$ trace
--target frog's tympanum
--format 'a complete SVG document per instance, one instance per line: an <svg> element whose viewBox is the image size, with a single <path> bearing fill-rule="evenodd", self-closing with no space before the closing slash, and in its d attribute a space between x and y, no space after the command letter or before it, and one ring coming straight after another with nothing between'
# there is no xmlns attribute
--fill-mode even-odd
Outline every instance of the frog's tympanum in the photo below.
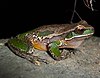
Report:
<svg viewBox="0 0 100 78"><path fill-rule="evenodd" d="M11 50L16 54L24 58L25 58L34 63L36 61L41 61L41 60L38 55L39 54L34 55L34 49L36 49L40 51L40 52L43 51L44 53L44 51L48 53L53 59L57 60L61 60L65 58L66 58L66 52L63 52L62 48L63 49L67 48L66 49L70 48L74 49L78 48L83 41L87 38L89 38L92 34L93 36L94 30L95 29L86 22L87 21L81 20L80 22L71 24L61 24L47 25L39 27L31 31L29 31L25 33L20 34L13 38L8 41L8 45Z"/></svg>

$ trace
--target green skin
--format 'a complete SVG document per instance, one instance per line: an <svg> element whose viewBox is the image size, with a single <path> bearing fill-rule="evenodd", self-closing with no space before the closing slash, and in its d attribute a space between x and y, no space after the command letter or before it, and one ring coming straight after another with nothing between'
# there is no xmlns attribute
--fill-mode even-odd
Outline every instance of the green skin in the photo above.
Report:
<svg viewBox="0 0 100 78"><path fill-rule="evenodd" d="M31 46L30 46L25 37L26 34L32 34L30 33L35 32L33 31L35 30L31 31L21 34L18 35L14 38L9 40L8 42L9 46L16 49L20 52L27 53L29 50ZM85 29L83 33L81 34L77 33L74 31L72 31L68 32L66 36L65 37L66 39L71 40L75 38L76 37L82 38L82 37L86 36L86 37L93 34L94 32L93 28L91 28L87 29L89 28ZM48 51L52 52L50 53L54 55L52 56L60 57L61 55L61 53L59 49L59 44L60 46L61 42L57 40L53 40L55 41L50 42L49 46L49 50ZM43 31L45 32L39 32L38 36L39 35L41 36L45 36L49 34L49 35L53 33L50 32L50 33L47 31Z"/></svg>

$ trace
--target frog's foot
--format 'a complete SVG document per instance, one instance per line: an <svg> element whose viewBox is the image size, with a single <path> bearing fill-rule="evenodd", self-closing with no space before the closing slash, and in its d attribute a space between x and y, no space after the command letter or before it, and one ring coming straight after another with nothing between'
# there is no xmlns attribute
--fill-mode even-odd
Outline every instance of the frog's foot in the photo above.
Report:
<svg viewBox="0 0 100 78"><path fill-rule="evenodd" d="M71 56L71 53L67 50L63 49L62 48L61 53L60 59L63 60Z"/></svg>
<svg viewBox="0 0 100 78"><path fill-rule="evenodd" d="M74 55L78 52L76 51L81 52L79 49L70 48L66 49L68 50L70 54L74 54Z"/></svg>
<svg viewBox="0 0 100 78"><path fill-rule="evenodd" d="M66 49L62 48L64 49L59 49L61 53L62 54L58 57L56 57L56 60L63 60L69 58L67 57L71 57L72 53L74 55L78 52L82 52L78 49L72 49L74 48L67 49L69 48Z"/></svg>

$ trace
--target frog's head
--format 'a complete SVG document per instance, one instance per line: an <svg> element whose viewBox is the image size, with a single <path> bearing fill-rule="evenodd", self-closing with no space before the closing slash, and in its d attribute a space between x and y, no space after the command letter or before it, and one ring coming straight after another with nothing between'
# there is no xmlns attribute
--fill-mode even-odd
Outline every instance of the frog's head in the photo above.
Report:
<svg viewBox="0 0 100 78"><path fill-rule="evenodd" d="M65 36L65 40L70 40L74 38L85 38L89 37L94 34L94 28L85 21L83 20L78 23L74 25L76 26L72 27L74 28L72 29L68 32L67 33L66 38Z"/></svg>
<svg viewBox="0 0 100 78"><path fill-rule="evenodd" d="M85 21L83 20L78 23L74 24L73 28L71 29L69 29L71 30L66 33L65 34L64 39L62 43L64 43L64 46L60 46L63 48L77 48L84 40L84 39L88 38L94 34L94 28Z"/></svg>

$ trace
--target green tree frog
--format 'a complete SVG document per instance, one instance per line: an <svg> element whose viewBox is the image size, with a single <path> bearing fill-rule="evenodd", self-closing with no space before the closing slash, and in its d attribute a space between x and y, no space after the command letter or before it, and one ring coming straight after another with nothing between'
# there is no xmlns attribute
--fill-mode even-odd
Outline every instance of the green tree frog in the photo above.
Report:
<svg viewBox="0 0 100 78"><path fill-rule="evenodd" d="M41 26L37 28L27 32L20 34L15 37L10 39L9 41L8 39L8 44L7 42L9 48L15 53L20 56L27 59L32 62L34 62L34 59L38 61L39 61L42 59L37 56L39 55L34 55L34 49L40 50L42 51L49 52L48 55L49 53L51 57L56 60L60 60L66 57L66 56L61 49L65 48L68 49L66 48L71 48L75 49L79 47L85 39L91 37L94 33L94 28L85 21L83 20L82 20L77 23L69 24L57 24L47 25Z"/></svg>

